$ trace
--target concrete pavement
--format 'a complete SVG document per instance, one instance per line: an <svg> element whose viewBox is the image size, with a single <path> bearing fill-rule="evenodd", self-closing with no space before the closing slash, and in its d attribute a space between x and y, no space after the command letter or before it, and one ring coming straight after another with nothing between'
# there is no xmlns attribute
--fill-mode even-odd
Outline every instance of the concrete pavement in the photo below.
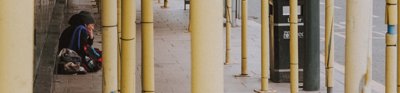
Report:
<svg viewBox="0 0 400 93"><path fill-rule="evenodd" d="M154 14L155 58L155 85L157 93L190 93L191 84L190 53L190 32L187 31L189 20L189 10L183 10L183 0L169 0L169 8L161 8L162 4L157 4L157 1L154 1ZM240 42L240 26L232 28L232 63L224 66L224 93L253 93L253 89L260 89L260 82L261 42L261 27L259 23L252 21L248 21L248 70L251 77L239 78L233 76L239 74L240 74L240 60L241 62L240 51L241 47ZM102 77L101 70L100 72L83 75L53 75L53 93L101 93ZM96 4L90 2L93 0L78 0L83 3L78 4L79 7L74 8L66 7L64 22L62 29L67 27L66 22L72 14L77 13L81 10L91 11L95 16L97 24L100 23L99 15L97 9L92 6ZM137 58L136 92L141 93L140 71L141 61L141 43L140 34L141 36L140 23L140 0L137 0L138 9L137 16ZM340 64L335 64L335 82L334 93L344 93L344 70ZM271 93L289 93L289 83L275 83L269 82L269 88ZM320 91L315 91L311 92L299 91L302 93L325 93L326 89L324 86L324 66L321 62L321 87ZM94 47L101 48L101 34L100 30L96 30L95 42ZM373 84L374 93L383 93L382 85L378 83ZM321 40L322 45L325 40ZM224 39L223 35L220 39Z"/></svg>

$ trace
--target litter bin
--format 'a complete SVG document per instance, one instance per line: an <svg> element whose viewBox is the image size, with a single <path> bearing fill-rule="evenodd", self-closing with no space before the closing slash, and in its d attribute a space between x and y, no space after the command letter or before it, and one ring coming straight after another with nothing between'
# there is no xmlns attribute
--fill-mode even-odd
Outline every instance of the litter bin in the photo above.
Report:
<svg viewBox="0 0 400 93"><path fill-rule="evenodd" d="M270 1L270 16L271 40L271 44L270 49L271 53L270 68L270 80L277 83L282 82L290 82L290 30L289 15L290 13L289 0L274 0ZM299 81L302 82L303 80L303 70L305 45L304 36L303 8L304 2L303 0L299 0L298 3L298 36L299 40L298 44L299 52Z"/></svg>

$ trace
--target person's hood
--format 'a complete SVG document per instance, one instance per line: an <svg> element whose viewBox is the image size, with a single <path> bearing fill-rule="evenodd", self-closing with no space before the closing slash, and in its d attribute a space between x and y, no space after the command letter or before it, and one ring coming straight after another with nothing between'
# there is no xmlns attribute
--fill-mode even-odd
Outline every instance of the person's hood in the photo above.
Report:
<svg viewBox="0 0 400 93"><path fill-rule="evenodd" d="M71 17L69 20L68 24L76 26L80 25L89 24L93 24L95 23L94 19L91 15L90 12L84 11L79 12L81 13L75 14L72 16Z"/></svg>

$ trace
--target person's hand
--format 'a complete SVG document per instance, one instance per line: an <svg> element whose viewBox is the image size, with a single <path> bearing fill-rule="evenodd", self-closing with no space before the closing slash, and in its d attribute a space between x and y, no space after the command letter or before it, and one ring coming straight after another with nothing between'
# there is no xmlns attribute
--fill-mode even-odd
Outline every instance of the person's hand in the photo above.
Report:
<svg viewBox="0 0 400 93"><path fill-rule="evenodd" d="M94 29L94 24L88 24L86 27L89 34L89 36L92 40L94 37L93 31Z"/></svg>

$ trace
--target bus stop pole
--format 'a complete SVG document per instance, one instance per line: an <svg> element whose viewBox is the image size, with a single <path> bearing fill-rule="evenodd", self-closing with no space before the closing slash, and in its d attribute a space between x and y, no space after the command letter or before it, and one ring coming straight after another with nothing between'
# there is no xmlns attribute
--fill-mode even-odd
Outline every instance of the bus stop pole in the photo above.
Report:
<svg viewBox="0 0 400 93"><path fill-rule="evenodd" d="M304 29L303 35L304 33L305 52L301 54L304 56L304 61L303 70L304 68L303 77L303 90L308 91L315 91L319 90L320 86L320 35L320 27L319 29L320 24L319 15L320 17L319 8L319 0L304 0Z"/></svg>

